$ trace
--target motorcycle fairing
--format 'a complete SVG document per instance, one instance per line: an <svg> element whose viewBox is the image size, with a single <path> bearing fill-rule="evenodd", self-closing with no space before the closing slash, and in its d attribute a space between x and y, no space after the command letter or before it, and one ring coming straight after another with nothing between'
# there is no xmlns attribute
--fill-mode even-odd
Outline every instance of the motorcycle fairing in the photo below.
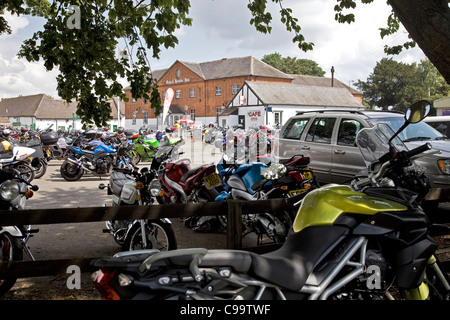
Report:
<svg viewBox="0 0 450 320"><path fill-rule="evenodd" d="M293 224L293 230L296 232L300 231L309 226L322 225L332 225L339 216L344 213L352 213L364 215L374 215L380 212L395 212L407 210L407 207L395 201L387 200L380 197L370 196L364 193L354 191L350 186L342 185L330 184L314 190L305 196Z"/></svg>

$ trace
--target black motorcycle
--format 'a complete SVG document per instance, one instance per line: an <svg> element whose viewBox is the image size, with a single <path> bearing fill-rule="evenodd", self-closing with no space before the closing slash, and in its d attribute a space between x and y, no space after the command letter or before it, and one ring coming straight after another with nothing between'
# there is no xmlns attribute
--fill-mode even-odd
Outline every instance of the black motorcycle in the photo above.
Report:
<svg viewBox="0 0 450 320"><path fill-rule="evenodd" d="M275 251L261 255L245 251L225 250L189 249L164 252L128 253L114 257L94 260L93 265L98 268L94 282L101 292L110 292L104 298L135 299L179 299L186 300L221 299L238 300L284 299L313 300L361 300L392 299L397 296L406 299L450 299L450 282L435 256L437 245L431 235L450 232L448 227L432 225L417 201L418 193L413 191L423 180L421 174L412 166L414 158L419 157L431 147L426 144L412 150L398 150L394 137L384 136L383 130L378 127L361 130L357 137L357 142L362 152L368 150L377 155L377 146L389 145L388 152L369 164L368 177L355 179L352 185L329 184L311 191L303 199L290 234L281 248ZM409 108L405 116L406 121L401 131L409 124L421 121L429 113L430 103L421 100ZM397 181L404 175L409 176L408 183Z"/></svg>
<svg viewBox="0 0 450 320"><path fill-rule="evenodd" d="M24 210L27 199L33 197L33 192L38 190L38 186L32 185L25 179L24 179L19 171L14 169L2 169L0 172L0 210ZM7 264L14 261L21 261L23 258L23 252L25 252L34 260L33 256L27 245L28 239L35 233L39 231L38 229L32 229L30 225L24 225L20 226L0 226L0 262ZM0 296L9 291L18 278L13 277L11 278L0 279ZM35 158L32 164L37 165L38 158Z"/></svg>

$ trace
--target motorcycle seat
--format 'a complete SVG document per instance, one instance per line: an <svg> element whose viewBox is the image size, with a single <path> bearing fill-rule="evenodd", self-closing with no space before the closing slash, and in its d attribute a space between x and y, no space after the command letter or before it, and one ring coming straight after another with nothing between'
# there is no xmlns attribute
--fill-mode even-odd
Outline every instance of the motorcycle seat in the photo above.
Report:
<svg viewBox="0 0 450 320"><path fill-rule="evenodd" d="M122 172L114 171L113 171L110 176L110 184L111 190L113 194L120 195L122 189L125 184L131 181L135 181L135 179L130 175L128 175Z"/></svg>
<svg viewBox="0 0 450 320"><path fill-rule="evenodd" d="M250 253L252 256L252 271L254 275L262 279L293 291L299 291L304 285L307 279L321 259L323 255L330 252L333 247L338 243L338 239L347 232L348 228L341 226L313 226L304 229L300 232L289 234L284 244L279 249L269 253L261 255Z"/></svg>
<svg viewBox="0 0 450 320"><path fill-rule="evenodd" d="M0 154L0 159L5 159L12 158L13 156L13 151L11 150L7 150L9 151L4 151L1 153Z"/></svg>
<svg viewBox="0 0 450 320"><path fill-rule="evenodd" d="M191 169L185 173L184 173L180 179L180 182L185 183L187 179L188 179L192 176L197 173L199 169L205 168L214 167L215 165L211 163L212 164L205 164ZM213 171L215 171L214 169Z"/></svg>

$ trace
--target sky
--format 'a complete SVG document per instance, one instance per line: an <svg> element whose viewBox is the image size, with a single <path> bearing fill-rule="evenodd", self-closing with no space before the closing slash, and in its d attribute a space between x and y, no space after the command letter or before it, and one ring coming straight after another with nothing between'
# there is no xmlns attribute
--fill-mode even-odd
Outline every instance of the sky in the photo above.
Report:
<svg viewBox="0 0 450 320"><path fill-rule="evenodd" d="M176 60L191 62L202 62L218 60L225 58L252 56L260 60L266 55L277 52L283 57L294 57L298 59L309 59L314 61L326 72L325 77L331 77L331 67L335 69L335 78L350 86L357 80L366 81L378 61L387 56L383 51L385 44L392 45L401 44L407 40L407 34L404 29L389 38L381 39L378 28L385 27L390 8L385 1L375 1L370 4L362 4L357 0L357 8L351 11L356 15L356 21L351 24L341 24L334 20L335 13L333 9L336 2L331 0L283 0L283 6L292 8L294 17L298 19L307 42L314 42L314 50L305 53L292 43L293 34L288 32L279 20L279 6L270 1L269 8L273 18L271 34L261 34L250 24L251 14L247 7L248 1L242 0L191 0L190 16L193 20L191 27L182 26L176 33L179 43L174 48L163 49L159 59L149 59L152 70L169 68ZM58 98L56 79L59 70L46 71L42 61L31 63L17 57L22 42L30 37L43 26L43 19L21 16L11 16L6 12L4 16L8 21L13 31L11 35L6 34L0 35L0 98L5 98L42 93ZM397 61L407 63L417 62L426 58L420 48L416 47L392 58ZM129 85L123 80L123 86Z"/></svg>

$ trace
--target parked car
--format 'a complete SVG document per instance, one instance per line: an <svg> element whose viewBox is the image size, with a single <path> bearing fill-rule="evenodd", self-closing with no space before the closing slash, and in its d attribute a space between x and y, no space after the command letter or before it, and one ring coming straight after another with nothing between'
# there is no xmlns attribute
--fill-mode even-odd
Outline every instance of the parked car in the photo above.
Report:
<svg viewBox="0 0 450 320"><path fill-rule="evenodd" d="M287 158L300 153L311 158L311 166L318 177L321 184L332 183L340 184L349 182L353 177L364 170L365 166L364 161L355 142L356 132L365 127L371 127L379 123L386 123L396 132L404 122L404 117L401 113L381 111L346 110L299 111L296 116L291 117L283 126L280 132L279 148L278 153L281 158ZM426 142L430 142L434 149L440 150L440 154L434 154L423 157L415 161L424 171L430 182L431 188L426 197L427 204L434 207L440 202L447 202L450 198L450 141L447 137L423 121L409 126L399 136L409 149L416 147Z"/></svg>
<svg viewBox="0 0 450 320"><path fill-rule="evenodd" d="M437 130L444 135L445 135L450 138L450 116L429 116L424 119L424 123L425 122Z"/></svg>

